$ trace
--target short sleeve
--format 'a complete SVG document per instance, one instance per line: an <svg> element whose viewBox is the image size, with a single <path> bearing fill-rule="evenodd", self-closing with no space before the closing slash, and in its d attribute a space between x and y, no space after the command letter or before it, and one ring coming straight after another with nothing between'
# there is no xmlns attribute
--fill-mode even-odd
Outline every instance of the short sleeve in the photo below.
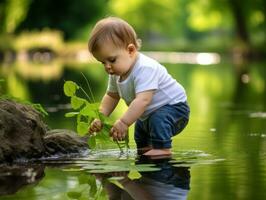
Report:
<svg viewBox="0 0 266 200"><path fill-rule="evenodd" d="M116 80L115 76L111 75L109 75L108 85L107 90L108 92L112 92L117 93L118 92L117 87Z"/></svg>
<svg viewBox="0 0 266 200"><path fill-rule="evenodd" d="M138 93L149 90L154 90L158 89L159 81L159 76L158 69L159 68L142 66L142 68L141 66L137 72L136 72L134 81L135 87L135 92Z"/></svg>

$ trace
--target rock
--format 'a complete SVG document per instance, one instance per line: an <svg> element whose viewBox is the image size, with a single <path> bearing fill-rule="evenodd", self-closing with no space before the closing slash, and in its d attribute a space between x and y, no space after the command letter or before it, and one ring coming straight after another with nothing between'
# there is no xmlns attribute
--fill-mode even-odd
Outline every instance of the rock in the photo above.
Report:
<svg viewBox="0 0 266 200"><path fill-rule="evenodd" d="M42 117L39 112L29 105L25 105L14 101L0 99L0 163L11 162L20 158L29 159L39 158L45 156L54 155L59 154L59 155L71 153L77 153L85 149L88 147L86 138L79 137L75 132L69 130L61 129L48 130L48 126L43 122Z"/></svg>
<svg viewBox="0 0 266 200"><path fill-rule="evenodd" d="M69 130L63 129L55 129L47 132L45 136L44 135L44 140L47 152L48 155L59 154L73 153L77 153L83 150L88 148L87 140L88 139L79 137L75 132Z"/></svg>
<svg viewBox="0 0 266 200"><path fill-rule="evenodd" d="M23 157L26 158L34 158L42 156L45 151L45 148L43 138L46 132L47 126L42 122L40 114L30 106L17 103L13 101L7 100L0 100L0 156L0 161L11 161L17 158Z"/></svg>

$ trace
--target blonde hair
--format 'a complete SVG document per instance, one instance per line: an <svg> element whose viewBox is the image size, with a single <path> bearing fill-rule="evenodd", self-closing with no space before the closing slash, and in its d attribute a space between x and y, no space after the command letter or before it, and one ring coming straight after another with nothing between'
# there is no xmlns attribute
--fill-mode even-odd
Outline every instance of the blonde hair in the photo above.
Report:
<svg viewBox="0 0 266 200"><path fill-rule="evenodd" d="M138 39L134 29L125 21L119 18L115 17L106 17L108 18L104 18L97 22L92 31L90 35L90 38L88 44L88 48L91 53L95 52L99 47L103 46L106 42L110 42L110 41L117 47L122 48L126 48L130 44L134 44L137 49L141 48L140 47L140 40Z"/></svg>

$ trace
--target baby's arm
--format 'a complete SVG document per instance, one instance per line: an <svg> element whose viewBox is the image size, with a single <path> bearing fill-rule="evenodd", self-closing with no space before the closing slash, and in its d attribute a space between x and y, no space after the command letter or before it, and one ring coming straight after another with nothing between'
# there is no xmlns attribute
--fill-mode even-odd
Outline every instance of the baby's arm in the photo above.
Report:
<svg viewBox="0 0 266 200"><path fill-rule="evenodd" d="M119 95L117 94L119 93L107 92L104 96L101 102L99 110L103 115L108 116L111 114L117 105L120 99Z"/></svg>
<svg viewBox="0 0 266 200"><path fill-rule="evenodd" d="M144 112L146 108L150 103L152 99L154 92L154 90L150 90L142 92L136 94L136 98L132 101L128 108L128 109L120 119L122 122L129 126L133 124Z"/></svg>
<svg viewBox="0 0 266 200"><path fill-rule="evenodd" d="M150 103L152 99L154 92L154 90L151 90L147 91L141 92L136 95L136 97L131 103L128 108L128 109L120 119L116 121L111 130L111 132L113 139L117 140L121 140L124 138L125 138L128 127L131 125L142 115L146 108Z"/></svg>

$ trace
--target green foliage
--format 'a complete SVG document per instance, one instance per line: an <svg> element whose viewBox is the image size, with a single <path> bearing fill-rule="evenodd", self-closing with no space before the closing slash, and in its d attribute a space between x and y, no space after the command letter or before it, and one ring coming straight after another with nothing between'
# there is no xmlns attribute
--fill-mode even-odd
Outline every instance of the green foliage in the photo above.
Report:
<svg viewBox="0 0 266 200"><path fill-rule="evenodd" d="M48 114L44 108L43 108L41 104L31 103L31 102L19 99L5 94L1 94L1 86L0 89L0 100L3 99L7 100L11 100L22 104L30 106L40 113L43 117L48 116ZM0 87L2 83L6 81L4 79L0 79Z"/></svg>
<svg viewBox="0 0 266 200"><path fill-rule="evenodd" d="M108 179L109 182L113 184L122 189L124 189L123 185L118 181L119 180L121 179L119 178L117 181L116 177L112 177Z"/></svg>
<svg viewBox="0 0 266 200"><path fill-rule="evenodd" d="M79 197L80 197L82 192L78 191L71 191L67 193L68 197L72 199L79 199Z"/></svg>
<svg viewBox="0 0 266 200"><path fill-rule="evenodd" d="M27 14L31 1L32 0L19 0L21 1L13 0L8 0L0 2L0 17L1 21L0 26L0 32L9 33L13 33L17 27L25 18Z"/></svg>
<svg viewBox="0 0 266 200"><path fill-rule="evenodd" d="M39 111L42 116L48 116L48 114L44 108L43 108L41 104L34 104L29 102L27 103L35 109L35 110Z"/></svg>
<svg viewBox="0 0 266 200"><path fill-rule="evenodd" d="M132 180L141 178L141 174L135 169L132 169L128 174L128 178Z"/></svg>
<svg viewBox="0 0 266 200"><path fill-rule="evenodd" d="M67 192L67 196L71 199L76 199L80 200L87 199L94 199L92 200L99 199L97 200L103 199L107 199L106 193L104 189L105 184L111 183L117 186L122 189L125 189L120 181L126 180L131 181L132 180L139 179L142 177L139 171L158 171L159 169L154 167L154 165L149 165L145 164L137 165L131 160L126 160L122 161L115 160L113 161L109 161L105 162L103 161L102 165L98 166L92 166L89 164L84 168L89 169L91 168L95 170L87 171L83 174L78 177L78 185L71 190ZM97 183L96 177L100 177L101 181ZM112 172L120 172L113 176ZM105 170L97 169L98 168L105 168ZM105 174L109 172L111 172L111 174ZM94 173L98 174L95 177ZM72 171L71 169L66 171Z"/></svg>
<svg viewBox="0 0 266 200"><path fill-rule="evenodd" d="M14 49L14 36L10 34L1 34L1 30L0 32L0 51L10 50Z"/></svg>
<svg viewBox="0 0 266 200"><path fill-rule="evenodd" d="M71 97L75 95L77 89L79 89L78 85L74 82L72 81L66 81L64 85L64 92L66 96Z"/></svg>
<svg viewBox="0 0 266 200"><path fill-rule="evenodd" d="M125 4L125 1L117 0L110 0L109 5L111 12L117 16L121 17L126 20L133 25L137 32L140 36L149 38L151 33L157 33L168 35L171 33L175 32L176 28L176 19L178 12L178 1L174 0L167 0L163 1L153 0L144 0L140 1L132 0L128 0ZM167 31L165 31L165 27L167 27Z"/></svg>
<svg viewBox="0 0 266 200"><path fill-rule="evenodd" d="M109 118L105 116L99 112L99 103L92 102L94 98L87 80L84 75L83 75L87 82L91 96L91 97L85 92L83 88L76 83L72 81L66 81L63 88L66 96L70 97L71 105L75 112L70 112L65 114L65 117L76 117L77 121L77 133L81 136L85 136L88 132L89 126L92 121L97 118L101 120L103 124L103 128L100 132L96 134L90 135L88 139L88 143L89 147L93 149L97 147L97 144L103 144L111 141L109 134L111 127L112 129L112 124ZM122 153L124 148L128 148L128 135L124 141L115 141L119 148ZM83 92L88 99L82 98L77 96L78 91Z"/></svg>
<svg viewBox="0 0 266 200"><path fill-rule="evenodd" d="M18 30L24 29L31 30L38 29L42 29L46 27L63 31L64 35L67 39L72 38L72 39L80 32L82 28L86 26L100 16L105 8L106 0L99 0L95 1L85 0L74 1L68 0L63 1L45 0L37 1L39 0L33 0L28 11L25 19L18 28ZM12 0L16 2L21 2L16 0Z"/></svg>
<svg viewBox="0 0 266 200"><path fill-rule="evenodd" d="M71 191L67 192L67 196L71 199L86 200L84 199L95 200L100 200L107 199L107 195L102 185L97 183L95 176L94 176L90 174L83 174L78 177L79 183L79 185L73 189Z"/></svg>
<svg viewBox="0 0 266 200"><path fill-rule="evenodd" d="M48 114L41 104L38 104L23 100L13 97L12 97L8 95L0 95L0 100L3 99L7 100L11 100L22 104L30 106L40 113L43 117L48 116Z"/></svg>

